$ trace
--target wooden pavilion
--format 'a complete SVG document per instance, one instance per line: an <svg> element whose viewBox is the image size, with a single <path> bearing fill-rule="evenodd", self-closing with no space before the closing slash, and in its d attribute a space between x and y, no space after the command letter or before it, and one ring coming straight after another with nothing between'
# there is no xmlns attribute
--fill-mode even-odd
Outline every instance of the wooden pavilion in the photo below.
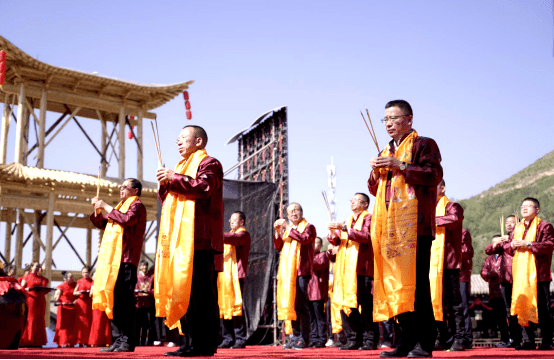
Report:
<svg viewBox="0 0 554 360"><path fill-rule="evenodd" d="M126 177L136 177L144 184L141 199L147 208L149 224L145 240L156 234L157 184L143 181L143 118L153 119L157 116L150 111L164 104L185 90L193 81L170 85L144 85L43 63L25 53L0 35L0 50L7 52L5 82L0 88L0 101L4 102L0 141L0 221L6 223L4 252L0 251L3 263L14 263L21 273L23 248L32 237L32 260L42 262L45 275L50 280L61 280L60 271L65 265L53 263L53 252L62 239L67 241L83 265L95 265L92 255L92 225L88 217L91 212L90 200L97 194L97 174L89 175L66 171L44 169L45 149L70 121L75 121L99 156L99 162L90 168L100 167L101 176L100 191L103 199L114 204L119 201L119 186ZM137 175L125 173L126 130L132 130L137 152ZM101 136L98 145L93 141L77 117L96 119L101 127ZM87 229L85 244L71 242L66 233L69 228ZM8 137L12 119L15 126L14 153L13 161L7 161ZM107 178L106 173L114 156L119 169L117 178ZM47 113L57 113L47 128ZM34 165L29 164L33 156L37 159ZM41 226L46 224L46 233L41 232ZM15 251L12 257L12 239L15 244ZM25 238L25 224L29 233ZM45 316L49 323L49 310ZM60 236L54 238L55 230ZM45 254L41 258L41 248Z"/></svg>

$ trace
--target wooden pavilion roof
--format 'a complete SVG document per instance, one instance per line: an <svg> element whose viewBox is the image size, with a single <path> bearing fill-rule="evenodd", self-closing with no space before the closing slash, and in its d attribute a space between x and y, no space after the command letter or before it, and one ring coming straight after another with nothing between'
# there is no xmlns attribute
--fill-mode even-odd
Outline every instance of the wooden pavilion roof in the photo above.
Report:
<svg viewBox="0 0 554 360"><path fill-rule="evenodd" d="M63 113L66 109L62 106L56 106L55 103L64 104L71 103L74 99L75 105L88 107L95 110L101 110L118 113L120 107L124 104L130 115L138 115L138 109L144 109L143 117L154 118L154 114L146 112L164 104L180 94L192 84L193 80L177 84L165 85L142 84L66 68L47 64L32 57L0 35L0 50L5 50L7 57L6 83L0 88L6 92L18 94L19 83L24 82L27 87L27 96L40 99L42 89L48 89L49 110ZM98 118L93 110L86 114L79 115L92 118ZM0 100L4 101L3 95Z"/></svg>
<svg viewBox="0 0 554 360"><path fill-rule="evenodd" d="M57 196L55 210L64 213L76 213L87 214L91 212L90 200L96 195L98 179L96 175L90 175L65 171L45 169L25 166L17 163L0 165L0 206L7 207L46 210L48 201L48 193L54 190ZM147 209L149 221L156 219L157 203L157 183L141 181L143 185L141 199ZM115 204L119 201L119 188L121 180L113 178L101 178L100 183L100 197L108 203Z"/></svg>

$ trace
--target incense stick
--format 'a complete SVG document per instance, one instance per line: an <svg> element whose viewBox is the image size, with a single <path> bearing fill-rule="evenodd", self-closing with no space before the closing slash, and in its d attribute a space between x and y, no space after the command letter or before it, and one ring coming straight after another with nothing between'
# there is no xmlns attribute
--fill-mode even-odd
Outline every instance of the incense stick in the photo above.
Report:
<svg viewBox="0 0 554 360"><path fill-rule="evenodd" d="M325 191L322 191L322 195L326 206L331 222L333 220L332 215L330 208Z"/></svg>
<svg viewBox="0 0 554 360"><path fill-rule="evenodd" d="M502 214L500 221L501 232L501 236L504 236L505 235L504 230L504 215Z"/></svg>
<svg viewBox="0 0 554 360"><path fill-rule="evenodd" d="M98 176L97 183L97 192L96 196L97 198L99 197L100 187L101 170L101 166L99 166Z"/></svg>
<svg viewBox="0 0 554 360"><path fill-rule="evenodd" d="M378 151L380 151L375 132L374 130L372 131L373 128L370 117L369 118L369 113L366 108L366 110L368 115L369 122L371 125L371 130L362 112L361 110L360 113L369 132L376 147Z"/></svg>
<svg viewBox="0 0 554 360"><path fill-rule="evenodd" d="M152 130L154 138L155 145L158 158L158 162L159 168L162 168L162 162L160 148L159 150L158 138L156 135L156 134L152 120L151 122Z"/></svg>
<svg viewBox="0 0 554 360"><path fill-rule="evenodd" d="M160 155L160 161L161 159L161 142L159 137L159 133L157 121L157 115L156 115L154 120L155 124L157 140L158 144L158 148ZM163 167L163 162L162 165Z"/></svg>
<svg viewBox="0 0 554 360"><path fill-rule="evenodd" d="M374 136L376 146L378 151L379 151L379 146L377 140L376 134L374 129L372 123L367 107L365 107L369 122L371 126L373 133L373 138Z"/></svg>

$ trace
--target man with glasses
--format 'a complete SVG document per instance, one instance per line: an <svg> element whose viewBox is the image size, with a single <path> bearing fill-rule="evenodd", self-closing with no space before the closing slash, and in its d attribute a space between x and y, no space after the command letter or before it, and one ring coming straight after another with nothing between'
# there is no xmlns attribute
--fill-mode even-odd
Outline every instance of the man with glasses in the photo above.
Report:
<svg viewBox="0 0 554 360"><path fill-rule="evenodd" d="M369 192L377 198L372 216L371 235L375 259L374 296L374 321L384 321L396 315L401 329L401 344L395 350L382 352L380 357L431 357L433 351L436 333L430 290L429 273L432 241L435 237L435 213L437 193L436 188L442 179L441 154L434 139L419 136L412 127L413 113L410 104L403 100L394 100L386 104L384 123L387 132L392 139L379 156L371 159L370 163L373 169L368 181Z"/></svg>
<svg viewBox="0 0 554 360"><path fill-rule="evenodd" d="M537 322L541 329L542 343L537 349L542 350L552 350L553 324L552 316L549 310L550 302L549 286L552 279L550 270L552 261L552 253L554 249L554 229L551 224L539 218L540 204L538 200L532 197L528 197L523 200L521 207L521 213L523 220L517 224L510 236L509 241L504 244L504 250L513 257L513 285L511 311L511 315L517 315L519 324L524 326L529 339L521 345L515 346L516 350L535 350L535 329Z"/></svg>
<svg viewBox="0 0 554 360"><path fill-rule="evenodd" d="M219 332L219 314L217 284L217 272L223 271L223 171L221 163L216 159L207 155L205 148L208 140L205 130L201 126L190 125L183 128L177 141L178 150L182 158L174 170L162 167L157 170L156 176L160 186L158 193L162 205L156 261L155 282L156 316L166 316L165 324L171 329L185 325L191 338L191 344L185 343L179 349L164 353L168 356L192 357L197 356L213 356L217 349L217 340Z"/></svg>
<svg viewBox="0 0 554 360"><path fill-rule="evenodd" d="M275 220L274 248L281 252L279 263L277 291L277 299L278 319L291 321L292 331L291 341L284 345L284 349L291 349L300 350L308 347L310 334L310 319L307 288L312 275L314 252L314 243L316 236L316 229L304 219L302 207L297 203L291 203L287 208L287 216L291 223L290 224L284 219Z"/></svg>
<svg viewBox="0 0 554 360"><path fill-rule="evenodd" d="M120 203L114 208L95 196L91 202L95 210L90 219L97 228L105 230L99 251L93 298L93 308L105 311L109 318L113 317L112 322L117 329L119 334L112 345L107 348L101 348L101 352L133 352L135 347L135 329L136 313L134 291L137 280L137 267L140 259L146 226L147 216L146 208L139 199L142 189L142 183L136 179L130 178L125 180L120 189ZM112 271L117 271L117 275L113 274ZM106 214L102 214L102 209Z"/></svg>

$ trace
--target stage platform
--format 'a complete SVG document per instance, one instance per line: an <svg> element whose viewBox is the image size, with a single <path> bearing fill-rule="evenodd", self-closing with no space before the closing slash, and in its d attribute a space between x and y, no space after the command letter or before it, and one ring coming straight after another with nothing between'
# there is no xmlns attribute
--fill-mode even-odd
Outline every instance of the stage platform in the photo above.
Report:
<svg viewBox="0 0 554 360"><path fill-rule="evenodd" d="M94 359L98 358L111 359L177 359L173 357L163 356L164 352L175 350L175 347L152 347L137 347L134 353L101 353L97 347L91 348L47 348L43 349L31 348L23 348L16 350L0 350L0 358L7 359L35 359L39 358L56 359ZM229 349L219 349L213 359L378 359L380 353L386 349L370 351L343 351L333 348L294 350L284 350L280 347L266 346L247 346L246 348L237 350ZM523 358L536 359L554 359L554 351L517 351L513 348L503 349L488 347L480 347L460 352L434 351L432 357L442 359L519 359Z"/></svg>

